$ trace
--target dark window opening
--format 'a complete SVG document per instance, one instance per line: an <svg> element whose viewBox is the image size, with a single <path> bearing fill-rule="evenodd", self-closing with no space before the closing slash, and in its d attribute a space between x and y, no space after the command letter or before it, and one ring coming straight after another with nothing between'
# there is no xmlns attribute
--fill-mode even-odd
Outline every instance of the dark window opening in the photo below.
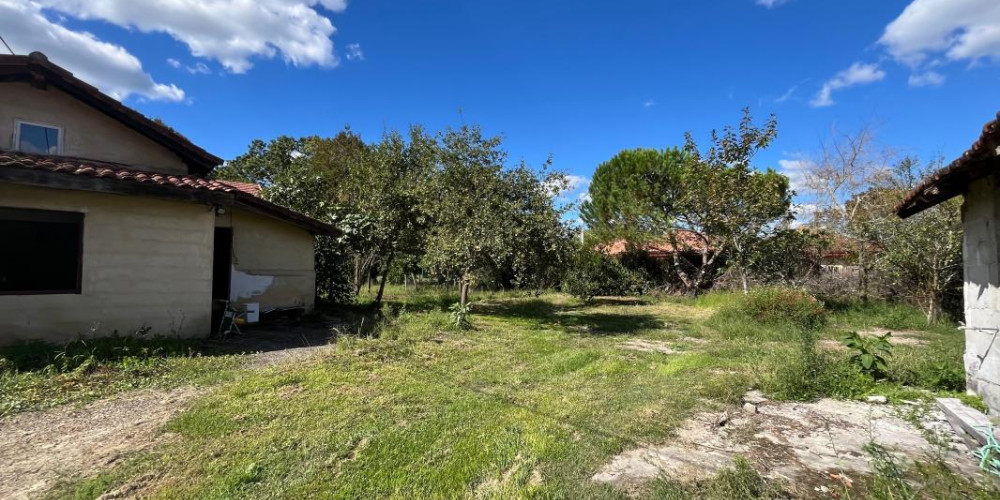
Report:
<svg viewBox="0 0 1000 500"><path fill-rule="evenodd" d="M0 294L7 295L50 294L77 294L81 292L83 213L0 208Z"/></svg>

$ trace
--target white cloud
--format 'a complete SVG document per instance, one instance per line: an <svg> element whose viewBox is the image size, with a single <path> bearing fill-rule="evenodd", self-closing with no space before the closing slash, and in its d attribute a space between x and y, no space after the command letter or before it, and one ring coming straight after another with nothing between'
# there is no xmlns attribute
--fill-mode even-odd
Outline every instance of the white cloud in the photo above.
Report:
<svg viewBox="0 0 1000 500"><path fill-rule="evenodd" d="M140 60L120 46L101 41L90 33L73 31L51 21L43 14L41 5L32 1L0 0L0 31L16 53L21 54L37 51L45 53L52 62L66 68L79 78L99 88L116 99L123 99L131 95L135 95L154 100L181 101L185 99L185 92L175 85L158 83L143 69Z"/></svg>
<svg viewBox="0 0 1000 500"><path fill-rule="evenodd" d="M365 58L363 51L360 44L357 43L347 44L347 51L346 58L351 61L363 61Z"/></svg>
<svg viewBox="0 0 1000 500"><path fill-rule="evenodd" d="M993 0L913 0L900 15L888 25L879 41L896 60L912 66L918 66L931 57L941 55L952 61L966 60L973 61L984 58L1000 61L1000 2Z"/></svg>
<svg viewBox="0 0 1000 500"><path fill-rule="evenodd" d="M77 19L105 21L127 29L133 29L146 33L164 33L187 45L192 55L217 61L231 73L244 73L252 67L254 58L272 58L279 55L288 63L298 67L312 66L333 67L339 63L330 38L336 30L330 20L320 12L319 8L339 12L346 8L346 0L159 0L154 2L130 0L30 0L30 5L43 7Z"/></svg>
<svg viewBox="0 0 1000 500"><path fill-rule="evenodd" d="M908 80L908 84L913 87L934 86L940 86L945 82L946 78L944 75L934 71L927 71L923 73L917 73L911 74Z"/></svg>
<svg viewBox="0 0 1000 500"><path fill-rule="evenodd" d="M794 85L787 90L784 94L775 99L775 103L781 103L786 101L790 99L794 94L798 87L798 85Z"/></svg>
<svg viewBox="0 0 1000 500"><path fill-rule="evenodd" d="M832 94L835 91L857 85L866 84L883 80L886 74L877 64L864 64L856 62L847 69L840 72L831 79L825 83L821 89L810 103L814 107L824 107L833 105Z"/></svg>
<svg viewBox="0 0 1000 500"><path fill-rule="evenodd" d="M819 205L808 203L798 203L792 205L791 209L796 219L792 223L792 227L799 227L811 221L819 210Z"/></svg>
<svg viewBox="0 0 1000 500"><path fill-rule="evenodd" d="M589 188L590 181L591 180L587 177L576 175L567 175L566 177L568 185L567 186L567 191L572 192L577 191L581 189L585 189Z"/></svg>
<svg viewBox="0 0 1000 500"><path fill-rule="evenodd" d="M651 99L647 99L643 104L644 109L645 108L649 108L655 106L656 104L655 100Z"/></svg>
<svg viewBox="0 0 1000 500"><path fill-rule="evenodd" d="M757 0L754 2L758 5L763 6L767 8L772 8L783 4L788 2L790 0Z"/></svg>
<svg viewBox="0 0 1000 500"><path fill-rule="evenodd" d="M779 172L783 174L789 178L790 188L800 193L806 188L806 176L809 170L816 165L809 160L803 159L783 159L778 161L779 167Z"/></svg>
<svg viewBox="0 0 1000 500"><path fill-rule="evenodd" d="M192 65L184 65L179 60L172 58L167 58L167 64L176 69L183 69L192 74L209 74L213 71L204 63L199 61Z"/></svg>

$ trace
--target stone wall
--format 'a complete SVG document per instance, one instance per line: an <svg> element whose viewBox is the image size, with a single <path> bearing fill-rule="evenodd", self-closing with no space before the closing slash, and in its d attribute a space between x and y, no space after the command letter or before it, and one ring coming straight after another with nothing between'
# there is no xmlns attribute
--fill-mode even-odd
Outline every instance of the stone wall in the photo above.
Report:
<svg viewBox="0 0 1000 500"><path fill-rule="evenodd" d="M993 343L1000 327L1000 200L997 175L971 183L963 207L963 223L965 232L963 249L964 259L964 293L966 336L965 364L968 390L982 396L993 415L1000 414L1000 337Z"/></svg>

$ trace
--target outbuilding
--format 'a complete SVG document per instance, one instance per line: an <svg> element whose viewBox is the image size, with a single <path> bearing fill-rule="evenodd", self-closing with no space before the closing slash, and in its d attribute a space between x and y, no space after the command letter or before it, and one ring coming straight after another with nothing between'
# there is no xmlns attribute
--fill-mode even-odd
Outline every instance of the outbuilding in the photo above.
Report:
<svg viewBox="0 0 1000 500"><path fill-rule="evenodd" d="M210 172L223 161L190 142L176 131L121 104L48 60L42 53L26 56L0 56L0 345L31 338L59 342L85 335L127 334L141 330L160 335L204 336L216 329L219 310L229 300L237 310L252 302L263 311L292 308L307 311L315 307L314 235L338 233L336 228L263 199L258 186L210 179Z"/></svg>
<svg viewBox="0 0 1000 500"><path fill-rule="evenodd" d="M993 414L1000 414L1000 343L997 338L1000 333L1000 124L999 117L986 124L976 142L959 158L921 182L897 209L898 216L906 218L959 195L963 196L962 217L964 232L963 250L964 272L964 326L966 342L964 361L967 378L967 388L981 396Z"/></svg>

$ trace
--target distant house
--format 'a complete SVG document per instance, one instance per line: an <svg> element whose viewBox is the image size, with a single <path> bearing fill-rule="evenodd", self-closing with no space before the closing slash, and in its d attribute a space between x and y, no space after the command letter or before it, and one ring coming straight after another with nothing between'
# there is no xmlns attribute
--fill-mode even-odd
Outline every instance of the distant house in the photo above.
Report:
<svg viewBox="0 0 1000 500"><path fill-rule="evenodd" d="M311 310L315 297L314 234L335 234L336 228L264 200L257 185L210 180L206 176L222 162L171 129L127 107L47 60L40 52L26 56L0 56L0 344L33 337L58 342L92 331L102 334L150 329L153 333L192 336L208 335L213 329L212 315L226 299L238 305L257 302L262 310L291 307Z"/></svg>
<svg viewBox="0 0 1000 500"><path fill-rule="evenodd" d="M905 200L897 209L899 216L906 218L959 195L964 196L962 215L964 230L963 256L964 260L964 295L966 348L964 357L968 389L981 395L993 414L1000 414L1000 343L997 338L1000 330L1000 123L998 118L986 124L978 140L959 158L926 179L908 194Z"/></svg>
<svg viewBox="0 0 1000 500"><path fill-rule="evenodd" d="M674 238L679 245L681 254L690 255L699 254L707 249L708 253L712 253L716 249L706 246L705 239L691 231L678 229L674 233ZM671 242L669 237L664 238L641 245L636 249L647 253L650 258L657 260L671 259L678 251ZM628 243L625 239L620 239L599 248L599 250L610 256L621 256L630 250Z"/></svg>

